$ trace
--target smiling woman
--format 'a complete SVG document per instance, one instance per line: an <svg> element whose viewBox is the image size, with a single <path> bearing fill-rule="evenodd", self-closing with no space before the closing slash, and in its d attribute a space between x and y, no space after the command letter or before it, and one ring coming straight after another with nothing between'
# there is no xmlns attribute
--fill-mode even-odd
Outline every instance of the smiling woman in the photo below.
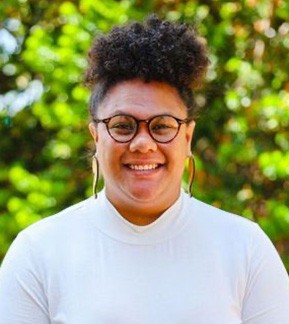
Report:
<svg viewBox="0 0 289 324"><path fill-rule="evenodd" d="M168 84L154 81L147 83L141 80L121 81L111 89L97 109L97 114L100 119L96 119L97 122L105 120L107 125L91 123L89 127L96 144L97 156L104 177L107 197L123 217L136 225L147 225L155 220L176 201L180 194L181 180L186 158L190 155L190 148L195 122L188 120L186 108L175 88ZM149 121L146 123L138 122L138 120ZM160 131L160 127L167 129Z"/></svg>
<svg viewBox="0 0 289 324"><path fill-rule="evenodd" d="M181 190L181 181L186 159L190 161L191 179L195 173L191 152L191 143L195 126L196 109L192 92L201 82L208 65L207 50L194 29L185 25L179 25L151 16L143 23L133 23L113 29L109 34L98 37L90 50L86 81L92 88L89 129L94 140L96 152L93 158L95 175L94 188L96 188L99 170L103 174L105 188L88 199L29 227L20 233L8 252L0 271L0 324L65 324L126 323L153 324L168 323L267 324L272 323L289 324L289 279L278 253L269 239L256 223L207 205Z"/></svg>

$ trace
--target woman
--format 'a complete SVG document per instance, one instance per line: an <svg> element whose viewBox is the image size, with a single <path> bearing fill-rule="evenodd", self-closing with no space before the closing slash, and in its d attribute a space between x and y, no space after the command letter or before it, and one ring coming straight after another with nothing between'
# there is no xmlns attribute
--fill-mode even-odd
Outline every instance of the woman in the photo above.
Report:
<svg viewBox="0 0 289 324"><path fill-rule="evenodd" d="M34 224L20 233L10 249L1 268L0 283L0 324L44 324L147 323L250 324L289 323L289 280L281 260L271 242L257 224L243 218L219 210L190 197L181 190L181 179L186 159L191 156L190 146L195 125L195 108L191 89L201 82L208 63L207 51L193 29L186 26L169 23L151 15L144 24L137 23L115 28L107 35L98 38L90 51L90 66L85 80L93 87L90 106L91 120L89 127L96 146L96 154L94 158L95 189L100 167L105 183L105 189L94 196L53 216Z"/></svg>

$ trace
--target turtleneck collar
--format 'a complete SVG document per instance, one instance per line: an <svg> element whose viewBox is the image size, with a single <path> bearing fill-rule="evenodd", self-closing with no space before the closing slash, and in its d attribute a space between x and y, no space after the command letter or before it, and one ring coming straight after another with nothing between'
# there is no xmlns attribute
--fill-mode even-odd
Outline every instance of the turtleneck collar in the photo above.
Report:
<svg viewBox="0 0 289 324"><path fill-rule="evenodd" d="M107 198L104 189L98 195L98 199L90 198L88 206L88 212L90 218L99 231L116 240L131 244L147 245L159 243L169 239L177 234L185 225L189 218L184 211L184 200L189 198L182 190L176 202L169 208L157 219L148 225L140 226L127 221L115 208Z"/></svg>

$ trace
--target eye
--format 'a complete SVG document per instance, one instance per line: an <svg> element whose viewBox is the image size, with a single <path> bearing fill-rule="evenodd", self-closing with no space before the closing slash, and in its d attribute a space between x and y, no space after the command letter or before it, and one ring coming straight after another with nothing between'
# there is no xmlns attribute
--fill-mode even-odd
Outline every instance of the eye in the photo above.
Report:
<svg viewBox="0 0 289 324"><path fill-rule="evenodd" d="M173 128L173 127L172 125L164 124L157 124L153 126L152 129L153 130L160 130L164 129Z"/></svg>
<svg viewBox="0 0 289 324"><path fill-rule="evenodd" d="M125 123L118 123L111 126L111 128L113 128L123 130L133 130L133 126L129 124Z"/></svg>
<svg viewBox="0 0 289 324"><path fill-rule="evenodd" d="M178 124L175 118L174 118L170 116L155 116L151 121L150 127L151 131L155 132L156 133L160 133L164 134L165 133L170 132L178 128Z"/></svg>

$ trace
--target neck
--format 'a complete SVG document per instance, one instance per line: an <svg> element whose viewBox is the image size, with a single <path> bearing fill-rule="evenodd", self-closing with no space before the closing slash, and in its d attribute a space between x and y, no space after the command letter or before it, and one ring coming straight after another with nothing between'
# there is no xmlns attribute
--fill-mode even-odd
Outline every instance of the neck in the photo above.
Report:
<svg viewBox="0 0 289 324"><path fill-rule="evenodd" d="M123 206L121 210L120 209L116 207L116 208L121 215L128 221L133 224L137 225L142 226L148 225L152 223L159 218L164 211L159 213L160 212L157 212L153 214L148 215L144 213L142 215L139 210L137 210L133 211L132 208L128 209L124 209Z"/></svg>
<svg viewBox="0 0 289 324"><path fill-rule="evenodd" d="M106 195L108 199L121 215L128 221L133 224L141 226L149 225L159 218L164 212L174 204L180 195L180 191L174 198L170 196L170 199L164 199L163 201L157 200L159 204L155 205L155 199L151 202L142 202L136 201L132 199L126 202L124 200L117 197L113 195L106 190Z"/></svg>

